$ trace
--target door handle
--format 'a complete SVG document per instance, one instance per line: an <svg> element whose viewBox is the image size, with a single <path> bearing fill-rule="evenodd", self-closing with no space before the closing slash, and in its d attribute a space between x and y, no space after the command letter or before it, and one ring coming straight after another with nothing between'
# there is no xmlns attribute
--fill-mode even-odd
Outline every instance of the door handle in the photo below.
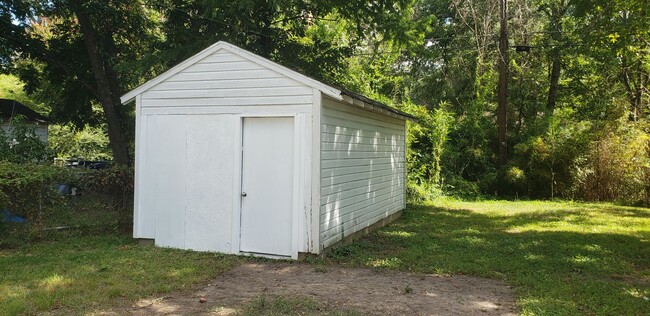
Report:
<svg viewBox="0 0 650 316"><path fill-rule="evenodd" d="M241 196L242 194L242 197L246 197L247 195L247 193L246 192L242 192Z"/></svg>

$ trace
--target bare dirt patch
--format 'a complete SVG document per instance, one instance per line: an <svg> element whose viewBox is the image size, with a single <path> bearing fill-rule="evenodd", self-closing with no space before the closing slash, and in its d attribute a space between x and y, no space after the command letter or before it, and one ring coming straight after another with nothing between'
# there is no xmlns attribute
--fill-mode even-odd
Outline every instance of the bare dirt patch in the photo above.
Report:
<svg viewBox="0 0 650 316"><path fill-rule="evenodd" d="M365 315L512 315L516 313L514 296L510 288L502 282L489 279L461 276L442 277L444 276L414 274L383 270L345 268L333 266L324 267L305 264L269 263L251 263L237 267L218 277L196 293L172 293L163 297L141 300L130 307L126 307L103 314L133 314L138 315L161 314L184 314L231 315L236 314L249 302L264 295L280 297L306 297L323 305L356 312ZM205 303L198 302L200 297L205 297Z"/></svg>

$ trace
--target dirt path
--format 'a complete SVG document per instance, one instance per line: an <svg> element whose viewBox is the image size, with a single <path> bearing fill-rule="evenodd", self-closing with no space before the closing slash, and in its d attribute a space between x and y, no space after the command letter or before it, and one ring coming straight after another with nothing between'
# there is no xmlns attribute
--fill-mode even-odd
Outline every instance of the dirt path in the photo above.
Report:
<svg viewBox="0 0 650 316"><path fill-rule="evenodd" d="M210 284L193 295L172 293L164 297L139 301L131 307L106 313L107 314L122 314L129 313L133 315L166 314L184 314L233 315L248 302L262 295L277 296L292 298L299 297L307 297L326 306L333 306L339 309L353 310L364 315L515 315L515 300L511 290L503 282L487 279L462 276L444 277L432 275L420 275L381 270L344 268L328 266L323 268L305 264L243 264L213 280ZM198 301L201 296L206 297L206 302L202 304Z"/></svg>

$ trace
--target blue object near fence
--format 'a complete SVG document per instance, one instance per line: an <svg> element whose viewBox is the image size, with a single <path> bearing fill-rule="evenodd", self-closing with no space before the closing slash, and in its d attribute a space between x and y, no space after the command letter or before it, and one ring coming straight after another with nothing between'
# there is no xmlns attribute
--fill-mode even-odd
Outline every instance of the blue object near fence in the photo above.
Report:
<svg viewBox="0 0 650 316"><path fill-rule="evenodd" d="M26 223L27 221L25 218L18 216L14 214L10 211L6 209L2 210L2 220L3 222L12 223Z"/></svg>

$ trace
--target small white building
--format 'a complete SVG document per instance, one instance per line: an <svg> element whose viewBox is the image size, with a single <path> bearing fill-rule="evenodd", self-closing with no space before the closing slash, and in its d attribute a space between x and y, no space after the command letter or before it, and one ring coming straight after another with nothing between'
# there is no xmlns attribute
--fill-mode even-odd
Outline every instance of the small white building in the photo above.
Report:
<svg viewBox="0 0 650 316"><path fill-rule="evenodd" d="M50 121L48 118L30 109L30 108L15 100L7 99L0 99L0 127L4 132L6 136L11 137L14 133L14 127L12 121L16 116L22 116L26 125L33 130L35 136L44 143L48 143L48 128Z"/></svg>
<svg viewBox="0 0 650 316"><path fill-rule="evenodd" d="M394 219L405 206L405 123L411 116L359 95L327 85L225 42L218 42L123 96L122 103L136 101L136 168L134 230L134 238L154 241L157 246L294 259L306 253L317 254L336 243Z"/></svg>

